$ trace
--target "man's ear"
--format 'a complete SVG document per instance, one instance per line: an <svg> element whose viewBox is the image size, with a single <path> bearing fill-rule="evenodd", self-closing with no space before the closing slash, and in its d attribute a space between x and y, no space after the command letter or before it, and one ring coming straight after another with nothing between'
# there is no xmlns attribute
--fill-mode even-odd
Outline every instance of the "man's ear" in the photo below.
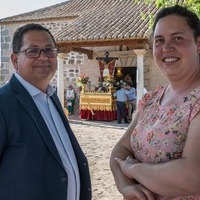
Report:
<svg viewBox="0 0 200 200"><path fill-rule="evenodd" d="M13 53L11 55L11 60L16 71L18 68L18 58L17 54Z"/></svg>

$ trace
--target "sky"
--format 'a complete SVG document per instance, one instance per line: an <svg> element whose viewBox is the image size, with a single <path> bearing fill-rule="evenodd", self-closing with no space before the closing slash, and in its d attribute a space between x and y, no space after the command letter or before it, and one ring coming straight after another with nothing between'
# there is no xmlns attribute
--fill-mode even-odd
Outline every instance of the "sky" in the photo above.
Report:
<svg viewBox="0 0 200 200"><path fill-rule="evenodd" d="M0 0L1 4L0 5L0 19L11 16L24 13L27 12L32 11L49 6L66 1L67 0Z"/></svg>

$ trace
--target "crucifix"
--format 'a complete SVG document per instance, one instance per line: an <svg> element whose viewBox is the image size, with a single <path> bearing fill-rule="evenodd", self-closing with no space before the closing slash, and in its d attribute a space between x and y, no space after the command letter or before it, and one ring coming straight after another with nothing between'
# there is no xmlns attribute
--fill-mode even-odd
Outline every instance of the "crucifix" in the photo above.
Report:
<svg viewBox="0 0 200 200"><path fill-rule="evenodd" d="M104 78L109 75L113 75L114 74L115 64L117 59L118 61L118 58L116 57L109 57L109 53L107 50L105 53L105 57L101 57L95 58L99 61L100 73L100 82L103 82Z"/></svg>

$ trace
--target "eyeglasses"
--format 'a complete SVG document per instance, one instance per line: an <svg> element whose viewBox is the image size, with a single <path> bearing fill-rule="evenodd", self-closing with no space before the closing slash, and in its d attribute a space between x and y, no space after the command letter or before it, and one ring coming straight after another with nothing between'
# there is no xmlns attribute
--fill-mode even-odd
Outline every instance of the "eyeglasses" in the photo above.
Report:
<svg viewBox="0 0 200 200"><path fill-rule="evenodd" d="M49 58L53 58L57 56L59 51L59 49L55 48L42 48L44 49L36 48L28 48L26 49L15 53L21 53L25 52L26 56L29 58L36 58L40 57L42 51L44 51L45 55Z"/></svg>

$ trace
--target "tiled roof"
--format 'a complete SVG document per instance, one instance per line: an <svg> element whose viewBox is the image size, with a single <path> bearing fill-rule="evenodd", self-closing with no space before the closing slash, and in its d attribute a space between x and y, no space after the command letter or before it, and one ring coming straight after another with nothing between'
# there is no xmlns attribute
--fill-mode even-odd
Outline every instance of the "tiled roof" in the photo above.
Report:
<svg viewBox="0 0 200 200"><path fill-rule="evenodd" d="M0 23L11 23L37 20L38 22L41 20L50 20L57 19L61 20L72 19L62 30L54 34L55 37L58 42L77 41L105 40L128 39L142 39L149 37L149 17L150 14L154 15L157 11L155 4L148 5L144 4L143 0L136 4L134 0L69 0L55 5L30 12L6 18L0 20ZM142 18L142 12L146 14L148 17L145 19Z"/></svg>

